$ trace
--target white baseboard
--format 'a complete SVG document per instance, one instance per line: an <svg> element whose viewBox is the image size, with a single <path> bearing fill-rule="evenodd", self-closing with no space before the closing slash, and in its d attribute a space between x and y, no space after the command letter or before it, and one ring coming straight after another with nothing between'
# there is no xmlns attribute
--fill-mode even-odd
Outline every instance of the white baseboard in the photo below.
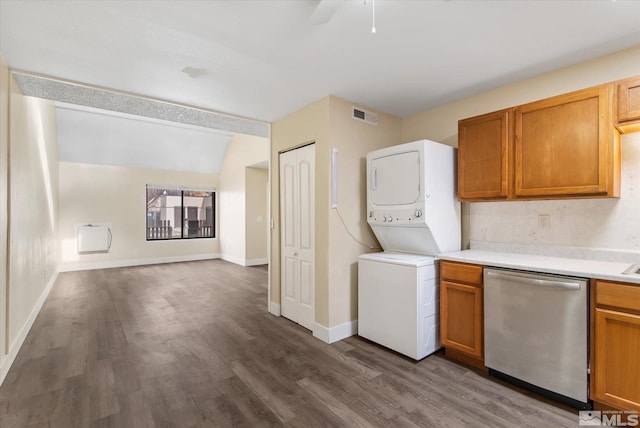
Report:
<svg viewBox="0 0 640 428"><path fill-rule="evenodd" d="M268 302L268 311L272 314L276 316L281 316L281 313L280 304L273 302Z"/></svg>
<svg viewBox="0 0 640 428"><path fill-rule="evenodd" d="M314 324L313 332L313 336L325 342L330 344L354 335L357 334L357 319L334 327L329 328L317 323Z"/></svg>
<svg viewBox="0 0 640 428"><path fill-rule="evenodd" d="M138 259L98 262L93 263L71 264L64 264L59 266L59 272L65 272L111 268L137 266L166 263L192 261L215 259L221 258L220 254L214 253L207 253L205 254L200 254L180 256L162 257L158 258Z"/></svg>
<svg viewBox="0 0 640 428"><path fill-rule="evenodd" d="M58 270L52 276L37 301L15 340L11 344L5 359L0 364L0 386L2 385L16 357L39 313L54 284L58 277Z"/></svg>
<svg viewBox="0 0 640 428"><path fill-rule="evenodd" d="M220 257L221 259L238 265L245 266L245 260L237 257L224 254L221 254Z"/></svg>
<svg viewBox="0 0 640 428"><path fill-rule="evenodd" d="M245 259L229 255L223 254L219 257L224 260L238 265L247 267L250 266L260 265L267 264L268 260L267 258L253 259Z"/></svg>

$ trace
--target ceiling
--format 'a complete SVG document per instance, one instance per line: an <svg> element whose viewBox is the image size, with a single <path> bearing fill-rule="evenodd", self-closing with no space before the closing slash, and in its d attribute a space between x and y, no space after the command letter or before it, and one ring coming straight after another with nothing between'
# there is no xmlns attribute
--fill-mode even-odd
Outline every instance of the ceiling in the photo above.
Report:
<svg viewBox="0 0 640 428"><path fill-rule="evenodd" d="M27 1L0 0L0 50L11 68L174 102L270 123L330 93L372 109L403 117L502 85L640 44L640 0L545 0L447 1L375 0L376 34L371 32L374 1L352 0L135 1Z"/></svg>
<svg viewBox="0 0 640 428"><path fill-rule="evenodd" d="M78 106L71 104L58 103L56 111L60 161L156 169L205 173L219 173L229 143L232 137L231 133L132 115Z"/></svg>
<svg viewBox="0 0 640 428"><path fill-rule="evenodd" d="M218 173L234 131L268 137L268 124L330 94L375 110L403 117L490 89L640 44L640 0L375 0L199 0L120 0L0 0L0 50L9 66L16 71L21 86L31 84L28 94L57 101L57 128L61 161ZM375 6L376 34L372 33Z"/></svg>

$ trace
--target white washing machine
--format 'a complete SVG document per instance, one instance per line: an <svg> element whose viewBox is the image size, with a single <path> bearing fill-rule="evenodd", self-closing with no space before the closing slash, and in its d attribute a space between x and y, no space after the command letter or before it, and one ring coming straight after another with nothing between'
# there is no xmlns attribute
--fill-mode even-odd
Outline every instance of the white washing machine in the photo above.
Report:
<svg viewBox="0 0 640 428"><path fill-rule="evenodd" d="M399 253L383 252L360 255L358 262L358 335L417 360L422 359L440 348L439 331L439 307L438 264L434 257L429 256Z"/></svg>
<svg viewBox="0 0 640 428"><path fill-rule="evenodd" d="M439 253L460 250L460 204L456 197L455 175L456 149L433 141L423 140L376 150L367 154L367 221L385 252L361 255L358 262L358 334L368 339L415 359L421 359L440 348L439 333L439 299L437 262L435 258Z"/></svg>

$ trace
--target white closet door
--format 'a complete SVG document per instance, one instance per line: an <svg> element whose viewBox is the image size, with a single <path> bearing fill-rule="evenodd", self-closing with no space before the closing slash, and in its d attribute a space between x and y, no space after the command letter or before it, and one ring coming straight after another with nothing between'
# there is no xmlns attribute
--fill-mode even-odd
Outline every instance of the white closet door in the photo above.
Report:
<svg viewBox="0 0 640 428"><path fill-rule="evenodd" d="M311 145L280 154L280 206L281 228L281 315L312 331L314 323L315 257L315 220L314 216L315 206L315 145Z"/></svg>

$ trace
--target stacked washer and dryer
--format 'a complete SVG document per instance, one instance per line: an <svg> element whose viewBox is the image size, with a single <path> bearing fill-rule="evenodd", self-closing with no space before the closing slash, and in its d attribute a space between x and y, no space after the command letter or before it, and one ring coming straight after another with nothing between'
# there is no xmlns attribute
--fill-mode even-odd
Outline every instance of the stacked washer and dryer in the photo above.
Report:
<svg viewBox="0 0 640 428"><path fill-rule="evenodd" d="M437 256L442 253L461 250L460 204L457 199L455 186L456 162L456 148L428 140L420 140L367 153L367 220L384 251L360 255L358 263L358 335L417 360L422 359L440 348L439 331L439 282Z"/></svg>

